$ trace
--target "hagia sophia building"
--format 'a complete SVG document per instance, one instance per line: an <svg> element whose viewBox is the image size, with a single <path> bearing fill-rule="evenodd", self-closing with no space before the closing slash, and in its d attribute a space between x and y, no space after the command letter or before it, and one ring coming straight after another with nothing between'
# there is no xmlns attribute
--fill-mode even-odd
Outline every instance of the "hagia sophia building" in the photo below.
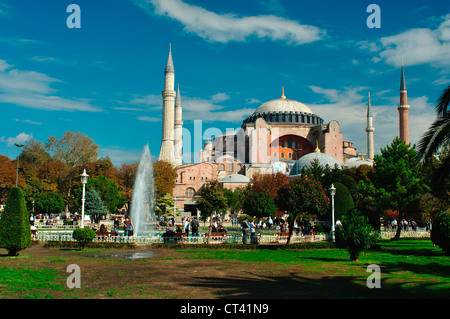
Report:
<svg viewBox="0 0 450 319"><path fill-rule="evenodd" d="M302 168L317 159L321 165L331 167L355 167L361 165L373 165L374 151L374 127L369 92L367 107L367 125L365 130L367 135L367 153L357 154L352 143L345 140L340 130L340 124L335 120L326 121L317 115L306 105L298 101L286 98L283 88L280 97L264 103L243 121L240 129L232 132L227 132L204 142L204 147L200 152L200 163L182 163L182 157L182 102L179 87L175 93L175 72L171 50L170 50L164 73L162 128L162 138L159 159L171 163L176 167L178 174L173 195L178 209L197 215L196 201L203 186L213 180L217 180L223 188L233 189L248 185L255 174L270 174L281 172L291 177L299 176ZM408 110L406 85L402 60L400 87L399 122L399 137L409 144Z"/></svg>

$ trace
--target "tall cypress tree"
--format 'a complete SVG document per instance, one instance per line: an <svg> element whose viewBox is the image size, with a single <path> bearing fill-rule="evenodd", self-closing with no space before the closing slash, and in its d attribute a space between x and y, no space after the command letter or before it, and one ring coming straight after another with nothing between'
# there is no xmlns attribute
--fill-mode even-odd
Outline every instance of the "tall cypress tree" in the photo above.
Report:
<svg viewBox="0 0 450 319"><path fill-rule="evenodd" d="M14 256L18 255L18 252L28 247L31 243L31 232L29 220L29 214L26 207L26 201L22 189L14 186L10 191L5 208L0 220L0 247L7 248L9 256Z"/></svg>

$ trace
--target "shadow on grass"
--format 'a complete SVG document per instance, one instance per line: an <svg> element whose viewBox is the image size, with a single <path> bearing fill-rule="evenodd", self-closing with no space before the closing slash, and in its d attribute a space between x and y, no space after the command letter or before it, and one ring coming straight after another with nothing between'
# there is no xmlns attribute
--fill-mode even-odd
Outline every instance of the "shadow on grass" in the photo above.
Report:
<svg viewBox="0 0 450 319"><path fill-rule="evenodd" d="M368 288L365 282L366 278L361 279L355 276L339 276L315 278L307 278L294 273L289 273L284 276L257 276L251 273L225 278L197 278L197 283L188 285L197 289L206 288L210 288L221 291L215 296L219 299L310 299L318 298L321 299L384 299L388 298L403 299L426 298L442 298L442 294L437 291L429 290L429 288L436 284L424 283L416 285L413 290L409 289L402 283L394 283L386 284L382 278L381 288Z"/></svg>

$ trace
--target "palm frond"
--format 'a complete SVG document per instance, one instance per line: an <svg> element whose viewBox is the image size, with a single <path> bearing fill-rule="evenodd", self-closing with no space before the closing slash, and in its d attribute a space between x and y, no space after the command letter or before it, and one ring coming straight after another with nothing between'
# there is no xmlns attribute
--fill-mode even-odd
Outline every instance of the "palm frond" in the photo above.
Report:
<svg viewBox="0 0 450 319"><path fill-rule="evenodd" d="M449 111L448 107L450 102L450 84L443 92L441 95L438 100L438 104L436 106L436 112L439 118L445 115Z"/></svg>
<svg viewBox="0 0 450 319"><path fill-rule="evenodd" d="M445 143L449 142L450 138L450 114L448 112L441 117L438 117L431 125L427 131L426 131L417 145L417 155L420 161L426 161L438 151L441 146Z"/></svg>

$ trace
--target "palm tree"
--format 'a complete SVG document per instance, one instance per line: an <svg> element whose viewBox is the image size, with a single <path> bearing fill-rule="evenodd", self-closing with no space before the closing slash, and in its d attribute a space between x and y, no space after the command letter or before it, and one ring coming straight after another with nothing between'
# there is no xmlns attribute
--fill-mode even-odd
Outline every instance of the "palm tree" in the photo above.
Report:
<svg viewBox="0 0 450 319"><path fill-rule="evenodd" d="M425 163L429 162L443 146L450 144L450 112L449 108L450 98L450 85L443 92L439 98L436 107L436 118L435 120L424 134L418 144L417 151L417 155L422 162ZM450 176L450 152L446 151L439 159L438 175L440 178L441 182Z"/></svg>

